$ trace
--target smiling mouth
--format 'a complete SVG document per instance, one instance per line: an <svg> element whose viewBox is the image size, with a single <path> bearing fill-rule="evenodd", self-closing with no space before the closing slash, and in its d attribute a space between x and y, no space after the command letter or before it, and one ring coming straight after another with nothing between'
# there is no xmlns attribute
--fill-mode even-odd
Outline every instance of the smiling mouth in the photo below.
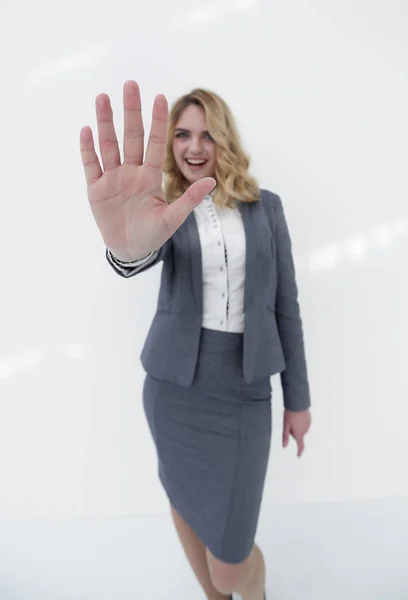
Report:
<svg viewBox="0 0 408 600"><path fill-rule="evenodd" d="M189 166L196 167L204 166L206 164L207 160L200 160L186 159L186 161Z"/></svg>

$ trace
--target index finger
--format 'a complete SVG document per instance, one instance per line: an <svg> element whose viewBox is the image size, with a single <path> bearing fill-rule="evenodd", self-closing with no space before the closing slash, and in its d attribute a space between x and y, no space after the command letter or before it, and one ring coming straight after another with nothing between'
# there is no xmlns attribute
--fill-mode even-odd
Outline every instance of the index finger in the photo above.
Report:
<svg viewBox="0 0 408 600"><path fill-rule="evenodd" d="M152 122L149 139L146 152L145 165L150 167L150 168L162 170L164 165L167 140L168 118L168 106L167 101L164 95L157 95L154 101Z"/></svg>
<svg viewBox="0 0 408 600"><path fill-rule="evenodd" d="M297 440L298 444L298 457L299 457L303 454L304 448L304 442L303 437L302 437Z"/></svg>

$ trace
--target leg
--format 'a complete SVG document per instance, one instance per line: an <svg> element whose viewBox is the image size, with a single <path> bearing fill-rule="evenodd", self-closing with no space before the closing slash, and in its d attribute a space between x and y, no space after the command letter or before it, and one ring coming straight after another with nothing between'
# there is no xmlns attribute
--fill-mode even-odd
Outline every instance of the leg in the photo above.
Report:
<svg viewBox="0 0 408 600"><path fill-rule="evenodd" d="M194 572L206 595L209 600L225 600L230 598L229 594L224 594L215 588L211 579L207 563L206 550L204 545L192 529L182 518L171 505L171 510L176 529L187 557Z"/></svg>
<svg viewBox="0 0 408 600"><path fill-rule="evenodd" d="M255 544L250 555L244 562L237 564L229 564L222 562L217 559L206 549L209 569L214 586L222 593L230 594L234 591L241 595L244 600L264 600L266 572L265 561L262 553L259 547Z"/></svg>

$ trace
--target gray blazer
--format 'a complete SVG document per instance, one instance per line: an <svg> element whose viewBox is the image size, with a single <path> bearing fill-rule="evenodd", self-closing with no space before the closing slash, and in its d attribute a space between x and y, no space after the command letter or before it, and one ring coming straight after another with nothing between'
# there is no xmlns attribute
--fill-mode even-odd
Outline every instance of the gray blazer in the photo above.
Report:
<svg viewBox="0 0 408 600"><path fill-rule="evenodd" d="M310 407L310 397L302 327L290 238L280 197L266 190L261 190L260 200L251 204L237 202L242 215L246 238L246 272L244 297L243 372L244 380L249 384L256 379L280 373L285 407L290 410L301 411ZM108 262L119 275L126 277L141 273L162 260L163 264L157 308L141 354L141 361L145 371L154 377L187 387L192 383L198 357L203 308L201 246L195 217L192 212L184 223L150 260L137 269L129 270L128 276L121 272L109 258L107 253Z"/></svg>

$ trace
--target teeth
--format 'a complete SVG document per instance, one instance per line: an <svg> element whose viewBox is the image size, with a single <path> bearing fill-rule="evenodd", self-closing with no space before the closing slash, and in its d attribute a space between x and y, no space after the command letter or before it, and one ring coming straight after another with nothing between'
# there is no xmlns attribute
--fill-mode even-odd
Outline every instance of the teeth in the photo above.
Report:
<svg viewBox="0 0 408 600"><path fill-rule="evenodd" d="M188 164L195 165L200 165L205 164L206 161L200 160L202 161L197 160L193 160L187 159Z"/></svg>

